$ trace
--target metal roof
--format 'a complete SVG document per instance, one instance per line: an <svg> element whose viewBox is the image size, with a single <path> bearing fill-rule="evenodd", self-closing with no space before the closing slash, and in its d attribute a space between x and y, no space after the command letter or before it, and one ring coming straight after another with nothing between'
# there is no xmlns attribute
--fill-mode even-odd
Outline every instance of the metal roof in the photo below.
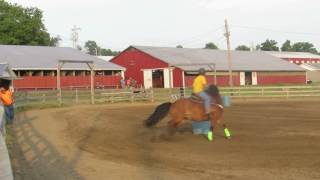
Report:
<svg viewBox="0 0 320 180"><path fill-rule="evenodd" d="M320 56L318 55L306 52L286 52L270 51L264 51L264 52L276 57L281 58L292 58L309 59L320 59Z"/></svg>
<svg viewBox="0 0 320 180"><path fill-rule="evenodd" d="M106 61L109 61L115 57L116 56L96 56L99 58Z"/></svg>
<svg viewBox="0 0 320 180"><path fill-rule="evenodd" d="M305 69L312 71L320 71L320 63L307 63L305 64L301 64L300 66Z"/></svg>
<svg viewBox="0 0 320 180"><path fill-rule="evenodd" d="M126 70L122 67L113 63L102 60L94 56L89 55L75 49L68 47L59 47L37 46L28 46L6 45L0 45L0 62L5 62L9 63L14 70L53 70L57 69L58 65L58 60L66 60L89 61L94 61L95 69L98 70ZM86 64L75 64L65 64L62 69L79 70L87 70L89 69Z"/></svg>
<svg viewBox="0 0 320 180"><path fill-rule="evenodd" d="M177 48L161 47L139 46L131 46L150 55L167 63L172 65L179 64L178 67L186 71L197 71L201 66L209 70L207 66L198 65L196 64L208 63L212 63L216 64L216 70L221 71L228 71L227 50L212 50L208 49L188 48ZM297 65L288 62L276 57L270 55L264 52L258 51L253 52L245 51L232 51L232 70L235 71L306 71ZM180 64L188 64L185 66Z"/></svg>
<svg viewBox="0 0 320 180"><path fill-rule="evenodd" d="M0 63L0 78L3 79L10 79L8 80L16 79L16 75L15 74L12 70L9 65L4 63Z"/></svg>

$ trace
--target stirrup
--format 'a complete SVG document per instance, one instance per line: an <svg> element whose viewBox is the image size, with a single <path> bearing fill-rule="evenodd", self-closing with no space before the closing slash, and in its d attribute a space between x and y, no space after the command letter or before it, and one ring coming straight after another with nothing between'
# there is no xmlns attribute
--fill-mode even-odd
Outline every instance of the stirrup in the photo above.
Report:
<svg viewBox="0 0 320 180"><path fill-rule="evenodd" d="M207 120L211 120L211 113L206 113L206 115L205 115L207 119Z"/></svg>

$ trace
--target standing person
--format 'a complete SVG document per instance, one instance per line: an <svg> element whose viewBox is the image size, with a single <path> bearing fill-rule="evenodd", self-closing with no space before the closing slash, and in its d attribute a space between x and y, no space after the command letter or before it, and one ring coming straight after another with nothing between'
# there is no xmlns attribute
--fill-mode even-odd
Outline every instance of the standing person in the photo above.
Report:
<svg viewBox="0 0 320 180"><path fill-rule="evenodd" d="M132 81L131 83L132 78L131 77L127 79L126 84L128 88L130 88Z"/></svg>
<svg viewBox="0 0 320 180"><path fill-rule="evenodd" d="M122 76L120 80L120 85L122 89L126 88L125 80L124 80Z"/></svg>
<svg viewBox="0 0 320 180"><path fill-rule="evenodd" d="M14 115L14 107L13 92L9 89L9 85L0 88L0 98L4 107L5 114L6 118L8 124L12 124L13 123Z"/></svg>
<svg viewBox="0 0 320 180"><path fill-rule="evenodd" d="M211 97L205 92L206 84L207 86L207 81L205 75L205 70L204 68L200 68L199 71L199 75L194 79L193 86L193 93L201 97L204 101L205 108L205 112L207 115L210 120L211 104Z"/></svg>

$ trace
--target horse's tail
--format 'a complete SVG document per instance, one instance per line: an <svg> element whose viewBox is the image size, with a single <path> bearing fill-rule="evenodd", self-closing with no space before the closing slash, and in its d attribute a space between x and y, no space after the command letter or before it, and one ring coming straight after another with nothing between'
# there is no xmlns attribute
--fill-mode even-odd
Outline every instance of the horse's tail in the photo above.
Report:
<svg viewBox="0 0 320 180"><path fill-rule="evenodd" d="M168 102L164 103L156 107L155 111L151 114L145 122L145 125L148 127L150 127L156 124L167 115L170 109L172 103Z"/></svg>

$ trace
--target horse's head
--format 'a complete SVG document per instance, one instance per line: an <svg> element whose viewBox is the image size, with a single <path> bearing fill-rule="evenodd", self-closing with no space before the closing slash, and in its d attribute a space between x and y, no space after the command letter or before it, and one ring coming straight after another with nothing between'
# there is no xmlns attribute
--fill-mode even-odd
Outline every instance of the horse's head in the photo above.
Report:
<svg viewBox="0 0 320 180"><path fill-rule="evenodd" d="M212 84L213 85L209 85L206 90L206 93L214 98L217 104L221 104L222 102L219 90L217 86Z"/></svg>
<svg viewBox="0 0 320 180"><path fill-rule="evenodd" d="M209 85L206 90L207 94L209 94L209 95L214 97L218 95L220 95L218 87L215 85Z"/></svg>

